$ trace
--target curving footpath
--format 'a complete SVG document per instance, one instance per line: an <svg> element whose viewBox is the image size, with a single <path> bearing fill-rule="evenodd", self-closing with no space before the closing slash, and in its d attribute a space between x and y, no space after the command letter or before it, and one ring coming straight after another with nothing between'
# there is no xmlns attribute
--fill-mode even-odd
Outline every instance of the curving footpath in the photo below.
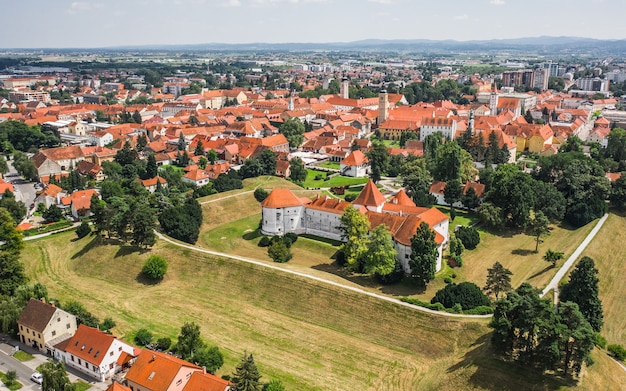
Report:
<svg viewBox="0 0 626 391"><path fill-rule="evenodd" d="M368 291L355 287L343 284L305 273L283 268L252 259L205 249L176 241L155 230L156 235L161 239L176 246L203 253L215 256L232 259L252 264L295 275L312 280L337 287L385 301L434 315L458 318L474 318L483 319L492 317L492 314L481 315L457 314L433 310L404 302L400 300Z"/></svg>

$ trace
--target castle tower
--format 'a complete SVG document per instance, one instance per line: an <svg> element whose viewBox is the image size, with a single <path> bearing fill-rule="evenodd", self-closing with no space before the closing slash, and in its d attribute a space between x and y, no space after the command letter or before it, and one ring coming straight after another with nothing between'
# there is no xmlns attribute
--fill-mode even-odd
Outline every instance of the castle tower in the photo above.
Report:
<svg viewBox="0 0 626 391"><path fill-rule="evenodd" d="M294 103L294 99L293 97L295 92L296 91L292 90L290 96L289 104L288 105L288 109L289 111L293 111L295 106Z"/></svg>
<svg viewBox="0 0 626 391"><path fill-rule="evenodd" d="M470 129L470 132L473 136L474 132L474 112L475 111L471 110L469 112L468 129Z"/></svg>
<svg viewBox="0 0 626 391"><path fill-rule="evenodd" d="M340 97L345 99L349 99L349 82L348 78L344 77L341 82L340 89Z"/></svg>
<svg viewBox="0 0 626 391"><path fill-rule="evenodd" d="M357 198L353 201L353 205L357 210L362 206L366 207L368 210L376 212L382 212L382 209L385 203L385 198L378 188L376 186L372 180L369 180Z"/></svg>
<svg viewBox="0 0 626 391"><path fill-rule="evenodd" d="M388 94L386 90L381 90L379 94L378 109L378 117L377 122L379 127L382 123L384 123L388 118L388 106L389 102L388 98Z"/></svg>
<svg viewBox="0 0 626 391"><path fill-rule="evenodd" d="M495 79L492 83L492 91L490 97L490 109L491 115L497 115L498 97Z"/></svg>

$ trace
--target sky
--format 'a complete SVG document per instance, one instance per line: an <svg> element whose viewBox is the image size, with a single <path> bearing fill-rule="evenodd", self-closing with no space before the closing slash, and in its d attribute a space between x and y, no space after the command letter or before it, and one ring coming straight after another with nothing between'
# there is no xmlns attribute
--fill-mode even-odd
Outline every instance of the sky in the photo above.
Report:
<svg viewBox="0 0 626 391"><path fill-rule="evenodd" d="M445 39L464 40L554 36L571 36L610 39L626 39L626 24L622 21L626 8L626 0L148 0L91 0L79 1L57 0L0 0L1 23L0 48L95 48L128 45L222 43L347 42L365 39Z"/></svg>

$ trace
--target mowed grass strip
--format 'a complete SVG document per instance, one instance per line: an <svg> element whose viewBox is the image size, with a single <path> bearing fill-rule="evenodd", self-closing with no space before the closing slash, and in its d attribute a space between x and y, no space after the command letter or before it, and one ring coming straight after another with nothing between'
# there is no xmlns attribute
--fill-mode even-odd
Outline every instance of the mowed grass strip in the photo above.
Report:
<svg viewBox="0 0 626 391"><path fill-rule="evenodd" d="M174 337L184 321L194 321L201 325L203 336L209 343L218 345L227 356L223 373L230 373L244 350L254 353L266 380L273 377L280 378L290 389L313 390L371 389L372 385L386 377L387 371L399 372L416 382L438 360L448 356L486 332L486 321L467 321L435 317L378 300L275 271L234 261L209 257L159 242L151 252L143 253L133 252L132 248L113 244L97 244L92 236L69 244L74 234L61 234L52 238L28 242L22 257L30 277L47 285L52 297L64 302L77 299L101 319L109 315L118 323L113 333L129 340L138 328L146 327L157 335ZM169 260L170 267L163 281L156 285L144 285L138 276L143 263L150 253L162 255Z"/></svg>
<svg viewBox="0 0 626 391"><path fill-rule="evenodd" d="M623 242L626 229L626 217L622 214L611 213L601 229L582 255L591 257L595 262L596 267L599 271L599 293L603 304L604 316L604 324L601 334L605 336L609 344L614 343L626 346L626 299L626 285L624 281L626 274L626 247ZM569 275L563 280L568 281Z"/></svg>
<svg viewBox="0 0 626 391"><path fill-rule="evenodd" d="M334 176L328 181L324 180L327 174L326 172L309 169L307 171L307 177L303 185L306 188L325 188L347 186L356 185L360 185L368 182L368 177L362 178L357 178L349 177L338 175ZM315 180L316 176L321 176L321 179Z"/></svg>

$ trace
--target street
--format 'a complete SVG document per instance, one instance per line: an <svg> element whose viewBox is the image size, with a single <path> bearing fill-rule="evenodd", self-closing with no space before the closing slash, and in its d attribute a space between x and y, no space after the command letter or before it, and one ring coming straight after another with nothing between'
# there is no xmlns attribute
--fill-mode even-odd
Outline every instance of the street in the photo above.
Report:
<svg viewBox="0 0 626 391"><path fill-rule="evenodd" d="M28 210L26 218L28 218L32 212L29 205L33 204L34 200L36 197L36 191L34 187L34 183L25 181L17 172L13 166L12 161L7 161L9 172L4 176L4 180L13 184L15 191L15 196L18 201L22 201L24 203Z"/></svg>

